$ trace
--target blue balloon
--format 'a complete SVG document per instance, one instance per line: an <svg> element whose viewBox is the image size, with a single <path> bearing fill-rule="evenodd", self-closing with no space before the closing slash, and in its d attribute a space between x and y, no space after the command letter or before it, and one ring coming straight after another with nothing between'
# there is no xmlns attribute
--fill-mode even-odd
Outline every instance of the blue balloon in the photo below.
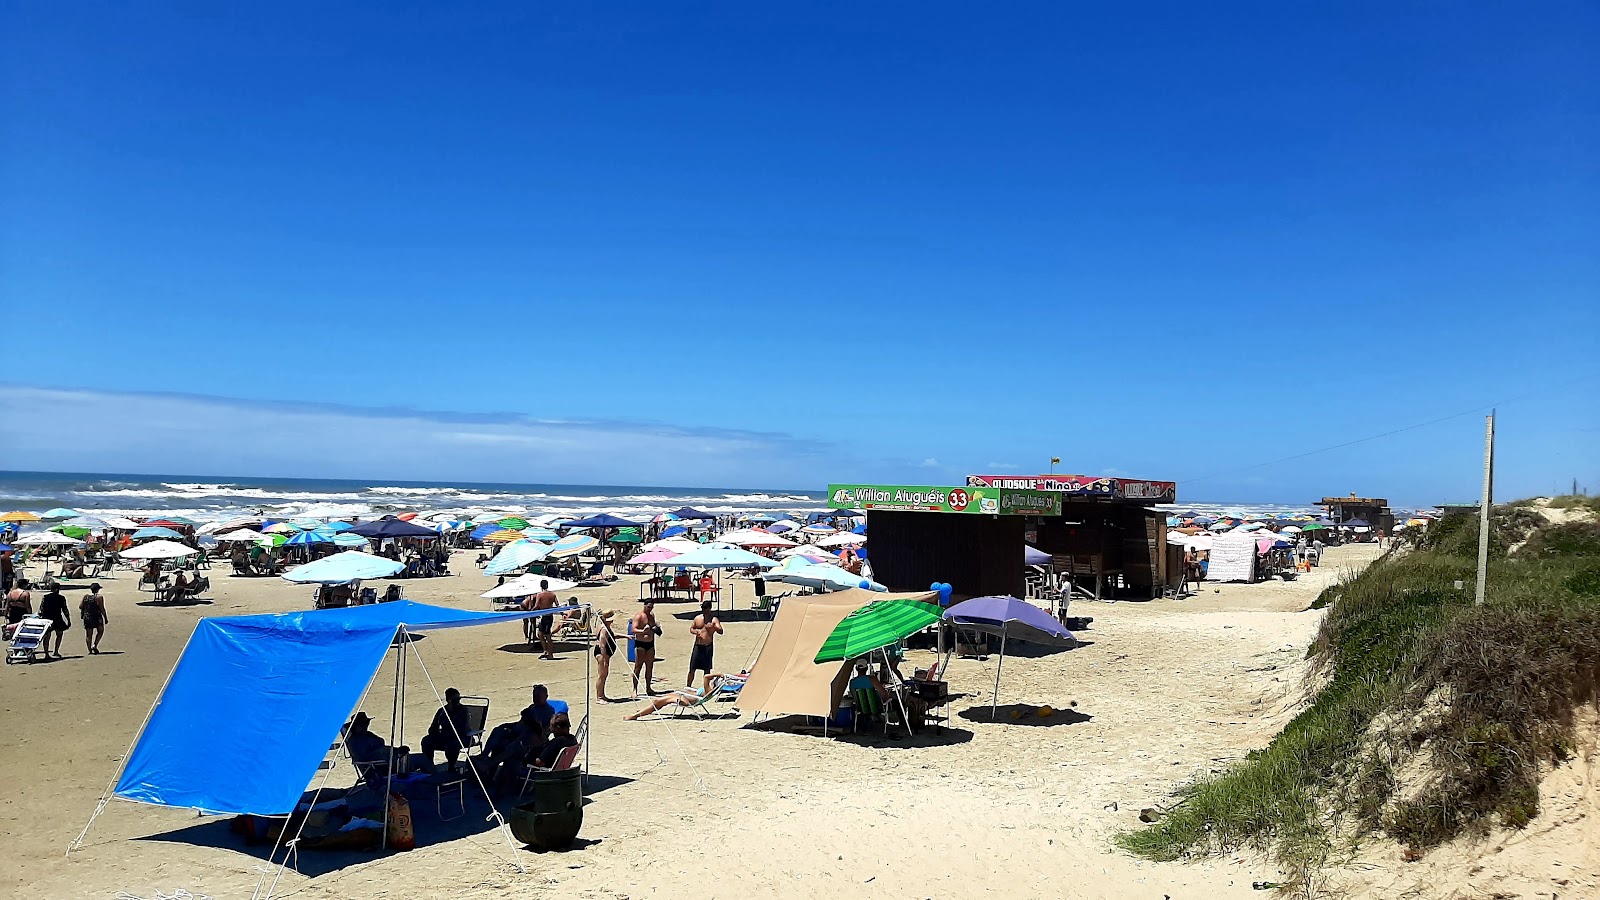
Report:
<svg viewBox="0 0 1600 900"><path fill-rule="evenodd" d="M868 580L864 579L859 582L858 587L862 589L870 589L872 583Z"/></svg>
<svg viewBox="0 0 1600 900"><path fill-rule="evenodd" d="M929 591L937 593L941 590L941 583L937 582L930 583Z"/></svg>

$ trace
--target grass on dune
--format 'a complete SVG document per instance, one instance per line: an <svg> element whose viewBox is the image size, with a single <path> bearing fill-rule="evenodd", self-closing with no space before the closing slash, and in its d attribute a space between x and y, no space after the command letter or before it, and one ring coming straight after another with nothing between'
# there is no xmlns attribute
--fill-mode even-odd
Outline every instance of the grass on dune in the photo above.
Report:
<svg viewBox="0 0 1600 900"><path fill-rule="evenodd" d="M1472 603L1478 526L1474 516L1449 517L1430 528L1409 552L1388 555L1357 576L1327 589L1318 602L1331 607L1309 654L1327 676L1322 688L1272 742L1222 774L1187 787L1172 812L1155 825L1118 836L1119 845L1140 856L1169 860L1249 846L1267 850L1288 870L1308 880L1339 843L1381 831L1419 850L1465 832L1500 824L1520 827L1537 815L1539 765L1564 758L1572 749L1575 708L1594 699L1600 679L1600 526L1584 523L1550 527L1526 508L1497 508L1491 533L1492 561L1485 606Z"/></svg>

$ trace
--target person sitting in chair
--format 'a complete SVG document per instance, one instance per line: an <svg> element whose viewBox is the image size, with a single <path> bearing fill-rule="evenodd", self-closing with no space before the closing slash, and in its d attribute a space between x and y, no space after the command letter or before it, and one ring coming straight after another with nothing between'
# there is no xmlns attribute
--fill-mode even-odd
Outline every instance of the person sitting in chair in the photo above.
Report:
<svg viewBox="0 0 1600 900"><path fill-rule="evenodd" d="M164 596L164 600L171 601L179 599L186 595L191 589L191 583L186 577L185 573L180 571L176 575L173 583L167 590Z"/></svg>
<svg viewBox="0 0 1600 900"><path fill-rule="evenodd" d="M345 747L353 763L365 778L380 777L386 775L396 759L409 754L409 748L403 746L391 749L382 738L370 732L370 719L364 711L356 714L352 719L345 738Z"/></svg>
<svg viewBox="0 0 1600 900"><path fill-rule="evenodd" d="M382 602L390 602L402 599L402 589L400 585L396 584L390 584L386 589L382 597Z"/></svg>
<svg viewBox="0 0 1600 900"><path fill-rule="evenodd" d="M162 579L162 561L158 559L151 559L146 564L144 568L142 577L143 583L159 586Z"/></svg>
<svg viewBox="0 0 1600 900"><path fill-rule="evenodd" d="M436 714L426 735L421 742L421 751L426 754L429 768L435 768L435 753L443 751L452 772L456 767L468 727L467 709L461 702L461 693L453 687L445 691L445 704Z"/></svg>
<svg viewBox="0 0 1600 900"><path fill-rule="evenodd" d="M551 721L551 734L538 755L537 765L544 769L553 769L563 750L577 745L577 739L572 735L570 719L566 713L558 713Z"/></svg>
<svg viewBox="0 0 1600 900"><path fill-rule="evenodd" d="M855 674L849 683L848 689L852 697L862 696L860 692L871 692L865 695L873 706L869 709L858 708L854 711L857 716L873 718L880 714L885 707L888 694L879 678L869 673L869 664L864 658L855 662Z"/></svg>
<svg viewBox="0 0 1600 900"><path fill-rule="evenodd" d="M86 559L81 549L74 552L73 557L64 563L60 577L68 579L76 579L88 577L86 573Z"/></svg>
<svg viewBox="0 0 1600 900"><path fill-rule="evenodd" d="M499 789L505 788L520 774L522 765L528 760L537 758L547 740L547 730L537 719L530 707L523 710L518 721L497 726L485 741L483 753L479 758L479 770L485 781Z"/></svg>

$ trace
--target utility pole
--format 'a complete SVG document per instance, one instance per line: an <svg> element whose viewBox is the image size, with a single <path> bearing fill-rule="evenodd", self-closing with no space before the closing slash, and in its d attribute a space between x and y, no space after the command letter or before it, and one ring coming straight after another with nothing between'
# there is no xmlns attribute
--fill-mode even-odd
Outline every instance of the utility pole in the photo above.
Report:
<svg viewBox="0 0 1600 900"><path fill-rule="evenodd" d="M1486 419L1485 445L1483 471L1483 489L1480 508L1480 530L1476 579L1475 604L1480 606L1485 603L1490 527L1492 507L1493 464L1495 421L1495 409Z"/></svg>

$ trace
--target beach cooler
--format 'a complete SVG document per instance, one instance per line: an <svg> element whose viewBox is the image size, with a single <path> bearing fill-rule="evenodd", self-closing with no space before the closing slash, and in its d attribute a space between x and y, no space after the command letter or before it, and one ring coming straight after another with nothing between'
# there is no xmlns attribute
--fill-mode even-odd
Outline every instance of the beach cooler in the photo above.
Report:
<svg viewBox="0 0 1600 900"><path fill-rule="evenodd" d="M19 622L13 635L6 657L6 663L10 664L22 662L31 663L35 661L41 651L44 638L52 624L50 620L30 615Z"/></svg>

